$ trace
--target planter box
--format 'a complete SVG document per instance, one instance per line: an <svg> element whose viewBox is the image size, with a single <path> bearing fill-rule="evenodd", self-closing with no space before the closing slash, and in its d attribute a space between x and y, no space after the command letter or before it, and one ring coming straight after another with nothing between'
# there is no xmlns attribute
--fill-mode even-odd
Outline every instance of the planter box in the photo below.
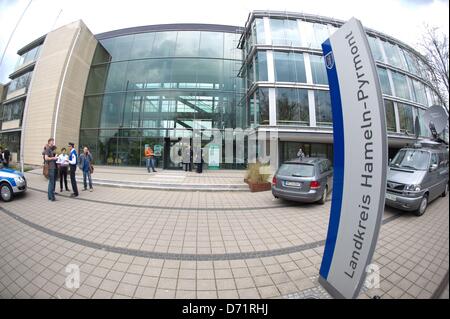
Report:
<svg viewBox="0 0 450 319"><path fill-rule="evenodd" d="M249 187L251 191L251 192L255 192L266 191L271 190L271 184L270 182L260 183L256 183L248 182Z"/></svg>

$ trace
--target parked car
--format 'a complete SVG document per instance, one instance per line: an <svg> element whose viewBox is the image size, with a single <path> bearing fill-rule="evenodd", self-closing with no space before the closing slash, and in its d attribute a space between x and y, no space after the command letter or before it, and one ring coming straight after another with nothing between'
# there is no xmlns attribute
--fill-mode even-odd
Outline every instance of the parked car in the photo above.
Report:
<svg viewBox="0 0 450 319"><path fill-rule="evenodd" d="M306 158L287 161L281 165L275 174L272 181L272 193L275 198L281 198L294 201L303 202L317 202L324 205L328 195L332 190L333 169L330 161L324 158L306 157Z"/></svg>
<svg viewBox="0 0 450 319"><path fill-rule="evenodd" d="M440 196L444 197L448 194L449 180L449 158L448 149L441 147L423 147L421 144L414 147L401 149L390 163L387 174L386 205L407 211L413 211L418 217L424 214L430 202Z"/></svg>
<svg viewBox="0 0 450 319"><path fill-rule="evenodd" d="M24 175L20 172L10 169L2 168L4 169L0 169L0 196L3 201L8 202L13 199L15 194L22 193L26 191L27 187L27 183Z"/></svg>

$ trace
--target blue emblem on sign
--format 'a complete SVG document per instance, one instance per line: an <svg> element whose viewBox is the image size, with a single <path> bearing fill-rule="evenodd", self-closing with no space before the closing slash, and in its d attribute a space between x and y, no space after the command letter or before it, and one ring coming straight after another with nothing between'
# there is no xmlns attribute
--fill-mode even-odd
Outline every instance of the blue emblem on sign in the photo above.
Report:
<svg viewBox="0 0 450 319"><path fill-rule="evenodd" d="M326 66L328 69L332 69L334 66L334 57L332 52L329 52L329 53L325 55L325 60Z"/></svg>

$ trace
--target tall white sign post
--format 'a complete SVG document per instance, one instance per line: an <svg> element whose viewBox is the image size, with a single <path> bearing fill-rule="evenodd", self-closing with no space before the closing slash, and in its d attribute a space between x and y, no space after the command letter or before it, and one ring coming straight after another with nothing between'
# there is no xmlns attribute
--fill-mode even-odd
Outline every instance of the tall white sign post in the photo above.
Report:
<svg viewBox="0 0 450 319"><path fill-rule="evenodd" d="M371 261L377 241L384 209L386 183L387 153L387 140L384 105L376 67L365 32L359 20L352 18L331 36L322 45L329 83L332 106L334 147L334 170L332 203L328 231L323 258L320 270L319 282L334 298L356 298L364 281L367 267Z"/></svg>

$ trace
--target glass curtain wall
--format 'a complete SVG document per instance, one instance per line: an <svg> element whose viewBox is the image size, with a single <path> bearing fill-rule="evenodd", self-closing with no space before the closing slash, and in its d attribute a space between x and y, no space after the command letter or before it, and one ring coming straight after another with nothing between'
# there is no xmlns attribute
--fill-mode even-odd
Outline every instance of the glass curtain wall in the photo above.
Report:
<svg viewBox="0 0 450 319"><path fill-rule="evenodd" d="M145 145L164 145L164 138L190 137L195 121L202 121L201 127L205 129L243 127L243 123L236 123L243 118L236 116L237 106L243 95L241 79L236 77L242 62L242 52L236 48L240 34L203 31L163 31L128 35L102 40L96 50L87 85L81 122L80 145L90 145L100 164L144 166L143 150ZM162 165L163 154L158 164ZM263 69L260 76L264 77ZM209 131L205 136L211 136Z"/></svg>

